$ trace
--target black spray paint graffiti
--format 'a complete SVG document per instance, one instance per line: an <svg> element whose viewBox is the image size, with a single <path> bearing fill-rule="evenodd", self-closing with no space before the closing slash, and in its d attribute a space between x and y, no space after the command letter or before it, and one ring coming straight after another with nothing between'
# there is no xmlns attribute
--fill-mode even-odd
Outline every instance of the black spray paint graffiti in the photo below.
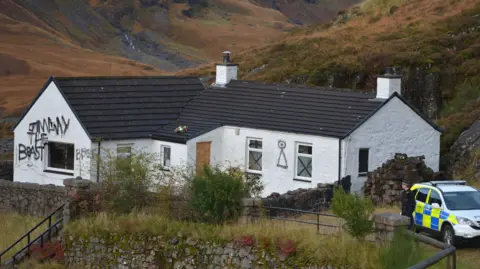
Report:
<svg viewBox="0 0 480 269"><path fill-rule="evenodd" d="M70 123L70 119L67 120L62 116L53 120L49 117L45 119L36 121L29 124L29 129L27 133L30 138L30 144L26 145L21 143L18 146L18 155L19 161L26 159L43 160L43 150L48 140L48 134L54 132L58 135L64 135L68 129Z"/></svg>
<svg viewBox="0 0 480 269"><path fill-rule="evenodd" d="M76 160L82 160L90 157L89 154L89 150L86 148L82 148L80 149L76 149Z"/></svg>

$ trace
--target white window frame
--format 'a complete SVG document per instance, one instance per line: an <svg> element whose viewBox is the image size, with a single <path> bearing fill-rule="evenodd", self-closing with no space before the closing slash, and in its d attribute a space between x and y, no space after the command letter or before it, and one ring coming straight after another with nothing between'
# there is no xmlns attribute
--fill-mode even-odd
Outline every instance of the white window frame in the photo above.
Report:
<svg viewBox="0 0 480 269"><path fill-rule="evenodd" d="M259 174L261 174L263 170L263 144L264 144L262 139L260 138L251 137L247 137L246 144L246 171L250 173ZM249 169L250 151L256 152L260 152L261 154L261 170L257 170ZM250 148L249 145L251 140L255 141L259 141L262 142L262 148L260 149L254 148Z"/></svg>
<svg viewBox="0 0 480 269"><path fill-rule="evenodd" d="M161 164L162 168L166 170L170 170L171 164L171 157L172 151L171 146L167 145L161 145L160 149L161 155ZM165 148L168 148L170 151L169 162L170 164L168 166L164 165L165 159Z"/></svg>
<svg viewBox="0 0 480 269"><path fill-rule="evenodd" d="M296 142L295 153L295 169L294 173L295 173L294 179L297 179L311 182L313 177L314 167L313 148L313 144L309 143L301 142ZM311 173L311 177L307 177L301 176L298 175L298 168L299 170L298 159L300 157L307 157L311 158L311 168L312 166ZM312 154L309 154L299 153L299 147L301 146L306 146L311 147L312 151Z"/></svg>
<svg viewBox="0 0 480 269"><path fill-rule="evenodd" d="M49 140L45 145L44 148L44 172L56 172L63 173L71 175L73 175L75 170L75 144L73 143L64 142L56 141ZM72 153L73 155L73 168L71 169L60 168L52 167L50 165L50 149L49 144L51 143L68 145L72 145L73 147Z"/></svg>
<svg viewBox="0 0 480 269"><path fill-rule="evenodd" d="M128 144L117 144L116 147L116 157L118 161L119 157L119 153L118 152L119 148L130 148L130 152L128 156L128 157L125 158L131 157L133 148L133 144L131 143Z"/></svg>

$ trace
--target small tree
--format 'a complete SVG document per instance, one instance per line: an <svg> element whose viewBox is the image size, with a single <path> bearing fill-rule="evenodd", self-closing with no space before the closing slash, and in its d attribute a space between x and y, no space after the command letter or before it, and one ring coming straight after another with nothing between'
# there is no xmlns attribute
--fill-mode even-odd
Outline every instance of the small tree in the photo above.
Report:
<svg viewBox="0 0 480 269"><path fill-rule="evenodd" d="M153 197L151 192L154 188L155 179L158 178L158 174L161 169L155 160L155 156L149 153L139 152L132 152L128 158L119 158L114 154L107 150L103 157L97 156L97 159L100 163L100 172L102 180L100 187L101 200L103 206L106 211L118 213L129 213L135 208L139 209L147 205Z"/></svg>
<svg viewBox="0 0 480 269"><path fill-rule="evenodd" d="M372 219L372 214L374 211L374 206L372 200L367 197L362 197L357 194L346 194L342 188L335 188L332 203L332 210L335 215L344 219L345 221L345 228L350 235L358 239L362 240L373 231L374 223Z"/></svg>
<svg viewBox="0 0 480 269"><path fill-rule="evenodd" d="M192 208L198 211L202 220L215 223L219 223L238 218L243 207L242 199L249 193L247 189L241 174L232 169L227 169L227 171L223 171L217 167L213 168L208 166L204 166L201 174L194 177L191 183L191 199L190 203Z"/></svg>

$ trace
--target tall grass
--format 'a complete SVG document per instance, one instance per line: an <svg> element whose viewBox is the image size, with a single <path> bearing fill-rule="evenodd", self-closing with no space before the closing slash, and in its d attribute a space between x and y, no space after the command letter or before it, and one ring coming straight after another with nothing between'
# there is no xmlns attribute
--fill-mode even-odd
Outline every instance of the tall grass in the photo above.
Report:
<svg viewBox="0 0 480 269"><path fill-rule="evenodd" d="M0 212L0 252L2 252L42 220L40 218L35 217L22 215L14 213L4 212ZM24 247L27 243L27 238L11 250L5 254L7 255L1 258L3 261L9 259L17 251ZM40 229L32 235L31 239L34 239L34 236L38 236L42 231L42 229ZM45 230L48 226L47 222L43 227L39 227Z"/></svg>

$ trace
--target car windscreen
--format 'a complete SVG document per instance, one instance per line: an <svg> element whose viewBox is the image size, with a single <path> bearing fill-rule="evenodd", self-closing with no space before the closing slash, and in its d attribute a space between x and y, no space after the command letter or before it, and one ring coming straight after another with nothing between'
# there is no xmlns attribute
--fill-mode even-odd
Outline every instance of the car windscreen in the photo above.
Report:
<svg viewBox="0 0 480 269"><path fill-rule="evenodd" d="M444 196L445 203L448 209L453 210L480 210L480 191L463 191L461 192L444 192L443 196Z"/></svg>

